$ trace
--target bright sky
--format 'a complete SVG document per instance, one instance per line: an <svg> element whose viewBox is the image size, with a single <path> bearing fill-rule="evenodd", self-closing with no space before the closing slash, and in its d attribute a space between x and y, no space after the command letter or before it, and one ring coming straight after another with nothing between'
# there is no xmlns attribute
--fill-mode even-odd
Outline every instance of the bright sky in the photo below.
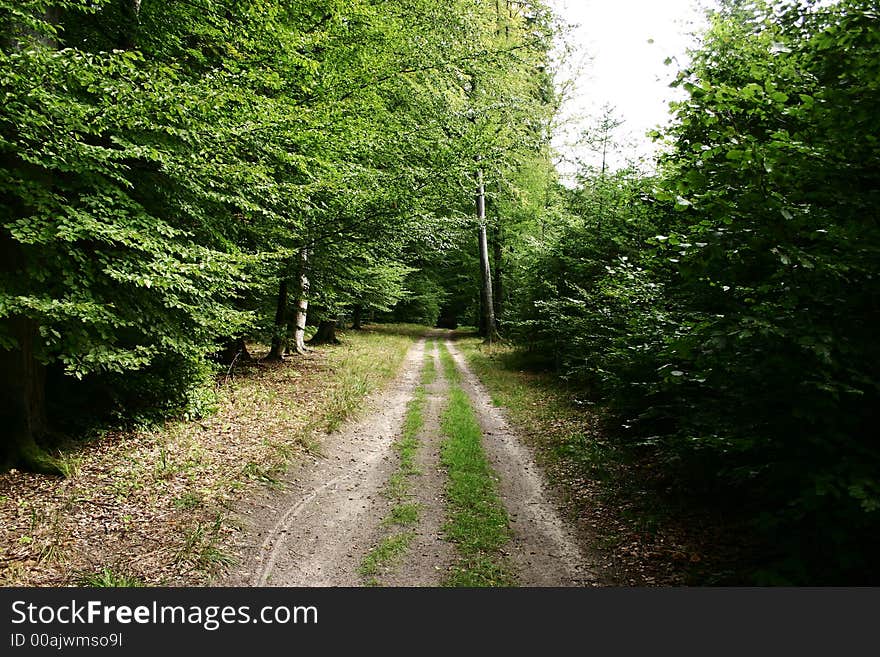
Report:
<svg viewBox="0 0 880 657"><path fill-rule="evenodd" d="M677 97L677 91L668 87L686 58L685 51L695 41L690 35L704 25L703 13L697 0L546 0L564 22L578 25L570 32L569 41L578 49L564 70L563 77L574 78L574 89L563 109L563 123L557 131L554 144L562 159L558 168L567 175L576 169L574 161L580 157L598 165L602 157L574 145L583 130L594 125L605 104L615 107L617 117L626 121L615 136L618 142L631 143L609 157L611 167L620 166L633 155L651 158L655 148L645 133L668 120L669 102ZM667 56L676 59L670 66L663 65Z"/></svg>

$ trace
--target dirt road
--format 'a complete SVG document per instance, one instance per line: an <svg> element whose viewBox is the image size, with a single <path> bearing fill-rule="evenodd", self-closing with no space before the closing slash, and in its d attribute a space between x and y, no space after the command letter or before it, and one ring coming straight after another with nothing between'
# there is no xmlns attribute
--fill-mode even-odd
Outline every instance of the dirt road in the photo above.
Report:
<svg viewBox="0 0 880 657"><path fill-rule="evenodd" d="M320 455L301 462L287 473L284 491L266 489L260 498L249 501L238 510L242 539L238 549L241 564L215 583L228 586L361 586L366 580L358 571L365 557L387 531L386 520L392 504L383 492L400 461L393 444L401 432L408 404L416 392L426 358L433 359L438 376L424 387L425 401L415 460L417 472L411 495L420 510L414 536L404 554L386 569L378 583L384 586L439 586L456 556L455 547L444 539L446 475L440 463L440 419L450 386L442 375L435 338L429 348L424 338L410 350L400 374L389 388L370 395L360 418L323 439ZM498 491L510 519L512 538L505 550L521 586L596 586L596 577L572 530L561 519L550 498L540 470L455 347L441 331L428 336L444 340L462 374L462 386L471 399L483 433L483 447L498 478Z"/></svg>

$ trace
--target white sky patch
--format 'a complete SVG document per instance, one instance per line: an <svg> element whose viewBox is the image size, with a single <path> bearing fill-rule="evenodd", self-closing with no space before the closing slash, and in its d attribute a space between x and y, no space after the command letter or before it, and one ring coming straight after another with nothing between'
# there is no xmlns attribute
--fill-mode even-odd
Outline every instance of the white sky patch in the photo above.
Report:
<svg viewBox="0 0 880 657"><path fill-rule="evenodd" d="M574 84L562 109L560 124L555 133L554 144L559 156L558 168L568 178L577 170L579 160L600 167L602 155L577 144L581 132L596 125L605 105L613 106L616 116L624 122L613 137L621 145L608 151L608 164L612 169L624 166L628 160L651 160L657 149L645 133L669 121L669 101L682 98L681 93L668 87L679 70L687 63L686 50L696 44L693 34L706 25L701 7L710 0L546 0L565 24L576 24L567 39L577 50L562 70L561 79L572 79ZM663 64L667 57L674 58L670 66Z"/></svg>

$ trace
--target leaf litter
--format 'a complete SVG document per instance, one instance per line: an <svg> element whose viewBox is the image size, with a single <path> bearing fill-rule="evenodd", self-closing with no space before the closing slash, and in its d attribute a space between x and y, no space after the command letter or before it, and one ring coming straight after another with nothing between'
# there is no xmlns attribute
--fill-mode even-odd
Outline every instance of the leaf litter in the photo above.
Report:
<svg viewBox="0 0 880 657"><path fill-rule="evenodd" d="M111 431L63 456L71 469L67 479L12 470L0 475L0 586L72 586L89 583L90 576L116 574L118 581L168 586L206 584L212 571L231 562L226 547L235 531L229 514L234 502L261 485L277 485L290 460L319 449L320 434L357 410L359 400L370 390L391 380L413 336L368 332L350 336L343 346L328 347L276 364L255 361L238 367L234 377L218 377L218 409L213 416L192 421L170 420L152 430Z"/></svg>

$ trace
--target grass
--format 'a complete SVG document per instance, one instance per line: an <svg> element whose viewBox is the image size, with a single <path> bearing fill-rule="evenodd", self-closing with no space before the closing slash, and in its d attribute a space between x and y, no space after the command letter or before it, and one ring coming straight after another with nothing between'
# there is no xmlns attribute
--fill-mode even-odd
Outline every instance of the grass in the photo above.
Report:
<svg viewBox="0 0 880 657"><path fill-rule="evenodd" d="M615 464L623 464L629 457L600 435L594 415L589 412L589 407L578 408L571 391L548 376L533 373L518 360L519 354L508 346L501 345L486 347L480 339L466 338L457 342L477 376L486 386L492 397L493 405L506 408L517 425L535 429L529 433L542 435L542 444L538 445L541 459L547 464L572 466L596 479L606 481L615 477Z"/></svg>
<svg viewBox="0 0 880 657"><path fill-rule="evenodd" d="M410 501L412 479L421 474L416 464L416 455L420 445L418 435L424 424L424 413L426 402L426 387L437 379L432 355L433 347L426 343L425 355L420 382L408 404L401 434L393 446L399 457L398 469L391 476L382 494L394 504L382 524L391 529L391 533L387 535L365 555L359 570L369 586L379 586L378 576L406 553L416 534L403 529L418 524L421 509L419 505Z"/></svg>
<svg viewBox="0 0 880 657"><path fill-rule="evenodd" d="M183 534L183 541L174 558L181 563L186 563L195 569L208 571L219 566L233 565L238 561L218 545L219 536L223 521L223 515L218 513L210 527L206 527L206 524L199 522Z"/></svg>
<svg viewBox="0 0 880 657"><path fill-rule="evenodd" d="M425 353L425 358L422 371L421 381L422 386L427 386L432 384L436 381L437 377L433 355L434 350L437 348L437 341L433 339L430 343L426 342Z"/></svg>
<svg viewBox="0 0 880 657"><path fill-rule="evenodd" d="M454 359L449 351L444 344L440 350L440 355L441 365L443 368L444 375L447 380L452 386L460 384L461 380L461 375L455 364Z"/></svg>
<svg viewBox="0 0 880 657"><path fill-rule="evenodd" d="M441 419L441 428L445 437L441 450L441 462L448 471L447 495L448 503L448 520L444 527L446 537L455 544L460 556L459 562L453 567L444 582L447 586L470 587L512 586L515 582L512 569L500 552L511 536L506 512L497 493L494 477L481 443L482 434L469 398L460 385L460 376L449 351L443 346L441 357L447 377L452 383L448 405Z"/></svg>
<svg viewBox="0 0 880 657"><path fill-rule="evenodd" d="M145 586L144 582L138 577L115 571L109 567L105 567L101 570L93 573L83 574L78 581L78 585L86 587L141 587Z"/></svg>
<svg viewBox="0 0 880 657"><path fill-rule="evenodd" d="M424 334L425 328L412 325L395 325L386 327L375 327L369 330L345 333L343 345L325 348L329 353L329 363L333 373L333 394L322 417L316 424L328 432L336 430L342 423L357 412L365 395L391 379L398 371L403 358L415 339ZM364 358L365 351L370 352L370 357Z"/></svg>
<svg viewBox="0 0 880 657"><path fill-rule="evenodd" d="M421 509L419 505L415 503L401 503L392 508L390 515L386 520L387 525L408 526L417 524L419 519Z"/></svg>
<svg viewBox="0 0 880 657"><path fill-rule="evenodd" d="M191 491L186 491L174 501L175 507L179 509L192 509L198 507L202 504L201 496Z"/></svg>
<svg viewBox="0 0 880 657"><path fill-rule="evenodd" d="M415 536L414 532L406 531L392 534L383 538L381 542L366 555L359 569L359 573L364 577L373 578L367 583L375 586L379 583L376 578L390 564L396 561L405 554Z"/></svg>

